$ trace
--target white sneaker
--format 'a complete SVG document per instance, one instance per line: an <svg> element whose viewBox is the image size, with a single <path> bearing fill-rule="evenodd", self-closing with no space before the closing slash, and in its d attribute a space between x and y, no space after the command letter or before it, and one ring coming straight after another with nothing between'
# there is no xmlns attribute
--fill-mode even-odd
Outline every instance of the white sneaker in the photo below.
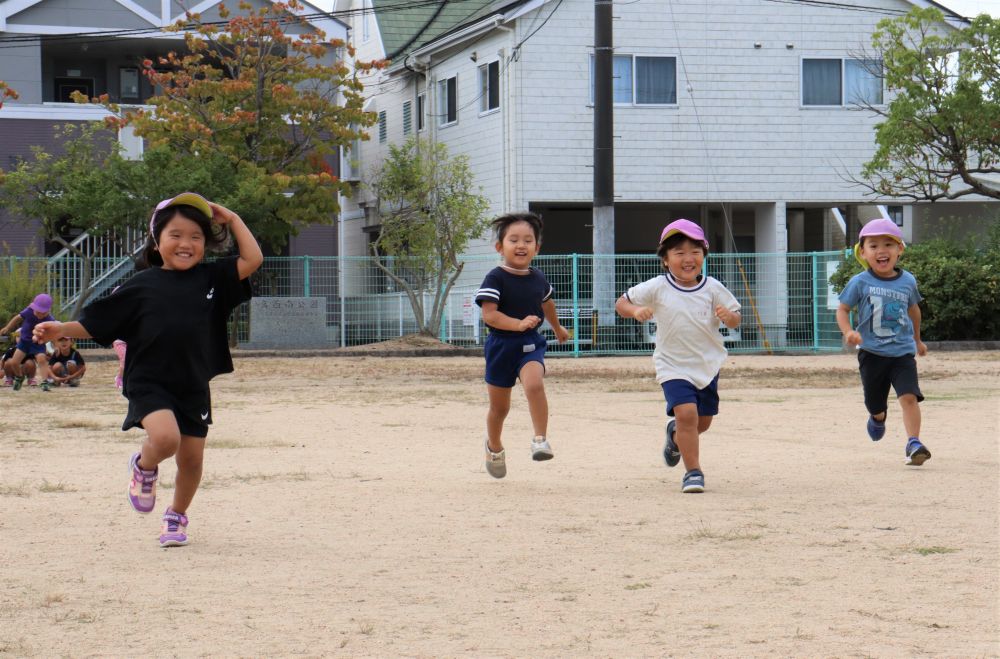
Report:
<svg viewBox="0 0 1000 659"><path fill-rule="evenodd" d="M499 479L504 477L507 474L504 448L499 453L495 453L490 450L487 439L484 444L485 454L485 466L488 473L495 478Z"/></svg>
<svg viewBox="0 0 1000 659"><path fill-rule="evenodd" d="M531 441L531 449L532 459L536 461L543 461L552 459L554 456L553 452L547 440L544 436L536 436Z"/></svg>

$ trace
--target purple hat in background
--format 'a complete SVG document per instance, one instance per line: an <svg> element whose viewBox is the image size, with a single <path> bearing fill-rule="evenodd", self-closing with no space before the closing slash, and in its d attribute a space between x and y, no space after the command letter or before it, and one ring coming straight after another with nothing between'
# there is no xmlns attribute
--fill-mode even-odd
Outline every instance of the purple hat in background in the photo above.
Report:
<svg viewBox="0 0 1000 659"><path fill-rule="evenodd" d="M41 313L49 313L52 307L53 302L51 296L45 293L42 293L37 295L29 306L32 310Z"/></svg>
<svg viewBox="0 0 1000 659"><path fill-rule="evenodd" d="M879 218L870 221L862 227L859 233L859 239L854 248L854 254L857 261L866 268L870 265L862 258L862 244L865 237L872 236L889 236L905 248L905 243L902 237L902 233L900 229L893 220L886 218Z"/></svg>
<svg viewBox="0 0 1000 659"><path fill-rule="evenodd" d="M678 219L668 224L661 233L659 244L674 234L680 233L697 242L701 242L707 250L709 244L701 227L692 221L685 219Z"/></svg>

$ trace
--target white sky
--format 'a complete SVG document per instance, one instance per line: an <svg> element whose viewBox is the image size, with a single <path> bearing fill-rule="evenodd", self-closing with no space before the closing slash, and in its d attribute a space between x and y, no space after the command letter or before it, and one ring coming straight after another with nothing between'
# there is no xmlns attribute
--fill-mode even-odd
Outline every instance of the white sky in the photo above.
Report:
<svg viewBox="0 0 1000 659"><path fill-rule="evenodd" d="M996 17L1000 17L1000 0L937 0L938 3L964 16L971 17L982 13L986 13Z"/></svg>

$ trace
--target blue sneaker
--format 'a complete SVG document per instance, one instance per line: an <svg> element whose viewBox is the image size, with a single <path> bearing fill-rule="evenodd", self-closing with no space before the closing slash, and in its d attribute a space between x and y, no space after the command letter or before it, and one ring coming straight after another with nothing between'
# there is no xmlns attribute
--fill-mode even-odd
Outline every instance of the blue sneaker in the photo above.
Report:
<svg viewBox="0 0 1000 659"><path fill-rule="evenodd" d="M906 465L920 466L927 460L931 458L931 452L915 437L910 437L906 447Z"/></svg>
<svg viewBox="0 0 1000 659"><path fill-rule="evenodd" d="M682 493L700 493L704 492L705 484L704 474L699 470L695 469L687 472L684 477L682 483Z"/></svg>
<svg viewBox="0 0 1000 659"><path fill-rule="evenodd" d="M674 440L676 421L671 419L666 426L666 439L663 451L663 457L665 462L668 467L673 467L677 465L681 458L681 454Z"/></svg>
<svg viewBox="0 0 1000 659"><path fill-rule="evenodd" d="M870 416L867 423L867 432L872 441L879 441L884 436L886 428L885 427L885 419L880 422L875 420L873 416Z"/></svg>

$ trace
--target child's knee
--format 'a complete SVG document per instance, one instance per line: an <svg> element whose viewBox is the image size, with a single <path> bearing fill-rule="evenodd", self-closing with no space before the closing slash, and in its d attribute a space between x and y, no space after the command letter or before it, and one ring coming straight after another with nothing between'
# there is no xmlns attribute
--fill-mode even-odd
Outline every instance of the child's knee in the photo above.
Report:
<svg viewBox="0 0 1000 659"><path fill-rule="evenodd" d="M685 426L696 427L699 422L699 418L696 405L692 403L674 406L673 411L677 424L681 426Z"/></svg>
<svg viewBox="0 0 1000 659"><path fill-rule="evenodd" d="M52 372L56 375L61 376L63 372L63 367L61 363L56 363L51 366Z"/></svg>
<svg viewBox="0 0 1000 659"><path fill-rule="evenodd" d="M495 417L505 418L509 412L510 408L510 403L508 400L506 403L494 402L490 402L489 414Z"/></svg>
<svg viewBox="0 0 1000 659"><path fill-rule="evenodd" d="M914 407L918 406L918 401L916 395L908 393L899 396L898 400L900 405L904 407Z"/></svg>
<svg viewBox="0 0 1000 659"><path fill-rule="evenodd" d="M714 418L713 416L698 416L698 429L699 433L707 431L710 427Z"/></svg>
<svg viewBox="0 0 1000 659"><path fill-rule="evenodd" d="M176 452L180 444L181 438L179 429L159 428L147 429L147 437L149 442L160 452L164 452L172 454Z"/></svg>

